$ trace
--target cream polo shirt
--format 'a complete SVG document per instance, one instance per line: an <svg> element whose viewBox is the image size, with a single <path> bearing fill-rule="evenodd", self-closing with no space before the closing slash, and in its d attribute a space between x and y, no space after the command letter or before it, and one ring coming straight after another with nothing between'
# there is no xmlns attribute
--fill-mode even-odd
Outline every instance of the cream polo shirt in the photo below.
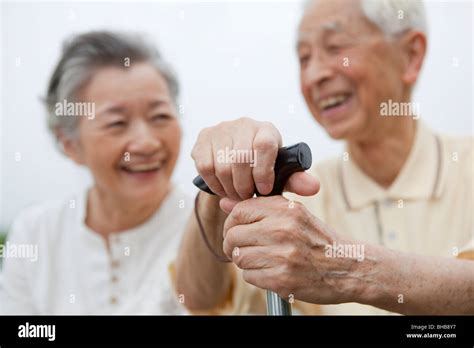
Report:
<svg viewBox="0 0 474 348"><path fill-rule="evenodd" d="M418 122L415 140L409 156L400 173L389 189L382 188L370 178L346 155L321 162L309 171L321 181L321 191L313 197L302 197L287 194L288 198L302 202L310 212L335 229L340 234L362 242L383 245L394 250L432 256L474 258L473 187L473 138L442 136L432 133L422 122ZM234 285L228 301L223 309L235 313L265 313L265 299L264 292L243 281L240 270L235 270ZM319 306L296 301L293 306L296 311L305 314L384 314L388 312L369 306L354 303L324 306Z"/></svg>
<svg viewBox="0 0 474 348"><path fill-rule="evenodd" d="M13 253L7 254L4 260L0 293L0 312L7 314L182 314L187 313L171 284L168 271L169 264L176 256L178 246L187 220L192 209L192 201L180 190L175 187L164 200L159 210L147 221L141 225L129 230L114 234L109 237L110 253L107 248L105 239L88 228L84 223L86 207L86 192L63 202L47 204L30 208L21 213L14 222L8 237L10 249L20 245L37 245L37 257L25 254L21 258L15 257Z"/></svg>

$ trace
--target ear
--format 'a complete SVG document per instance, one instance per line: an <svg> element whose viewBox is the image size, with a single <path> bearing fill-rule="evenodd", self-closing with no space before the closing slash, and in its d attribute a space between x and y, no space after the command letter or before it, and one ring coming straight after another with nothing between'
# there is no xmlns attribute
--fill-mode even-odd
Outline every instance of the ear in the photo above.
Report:
<svg viewBox="0 0 474 348"><path fill-rule="evenodd" d="M57 135L63 151L66 155L68 157L73 160L76 164L85 165L85 161L79 139L77 138L71 138L70 136L66 136L61 132L59 130Z"/></svg>
<svg viewBox="0 0 474 348"><path fill-rule="evenodd" d="M417 31L410 31L403 36L401 40L401 47L404 59L403 60L403 71L402 80L407 84L411 86L415 83L419 76L422 66L426 52L427 44L426 36L424 33Z"/></svg>

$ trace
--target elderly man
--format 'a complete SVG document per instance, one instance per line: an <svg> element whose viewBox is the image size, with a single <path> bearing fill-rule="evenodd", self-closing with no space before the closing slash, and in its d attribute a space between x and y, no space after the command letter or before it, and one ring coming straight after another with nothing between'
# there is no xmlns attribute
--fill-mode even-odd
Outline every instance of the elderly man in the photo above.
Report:
<svg viewBox="0 0 474 348"><path fill-rule="evenodd" d="M301 89L311 114L333 139L345 139L347 149L342 156L317 164L309 173L299 173L292 176L287 186L290 200L281 196L252 198L254 187L262 194L270 193L274 181L273 166L282 137L273 125L248 119L225 122L202 131L193 150L197 170L217 197L200 192L197 211L213 253L223 252L233 263L218 262L201 238L195 215L190 219L176 264L178 292L185 296L185 305L192 310L204 310L216 313L264 313L263 289L272 290L290 301L296 300L294 307L303 313L372 314L392 312L411 314L474 313L474 262L460 258L473 258L470 243L473 236L472 138L446 137L433 132L412 113L399 114L389 107L388 115L401 117L386 117L382 111L387 105L410 106L412 90L420 74L427 44L423 7L418 1L385 0L373 1L314 0L308 3L299 28L298 53L300 64ZM257 150L258 164L254 167L240 163L221 163L216 160L216 151L227 148Z"/></svg>

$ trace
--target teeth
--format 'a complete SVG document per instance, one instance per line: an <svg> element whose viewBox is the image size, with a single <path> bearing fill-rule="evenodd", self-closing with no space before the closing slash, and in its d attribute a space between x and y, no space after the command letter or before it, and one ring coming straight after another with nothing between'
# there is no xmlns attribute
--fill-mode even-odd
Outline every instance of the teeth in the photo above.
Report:
<svg viewBox="0 0 474 348"><path fill-rule="evenodd" d="M324 99L319 102L319 108L323 110L329 107L331 107L344 101L348 98L348 95L336 95L338 96L329 97Z"/></svg>
<svg viewBox="0 0 474 348"><path fill-rule="evenodd" d="M161 163L153 163L149 164L143 164L131 166L124 166L123 168L129 171L134 172L148 171L158 169L162 168L161 167Z"/></svg>

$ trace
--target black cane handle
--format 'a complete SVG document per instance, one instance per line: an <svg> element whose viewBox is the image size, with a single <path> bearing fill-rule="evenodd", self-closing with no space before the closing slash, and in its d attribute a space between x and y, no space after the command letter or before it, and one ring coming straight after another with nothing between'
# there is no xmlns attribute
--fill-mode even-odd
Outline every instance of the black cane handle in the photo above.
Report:
<svg viewBox="0 0 474 348"><path fill-rule="evenodd" d="M281 195L286 184L290 176L295 173L307 170L311 167L312 161L312 155L309 147L305 142L301 142L294 145L283 147L279 149L274 168L275 176L275 182L272 191L266 195L262 195L255 189L256 196L266 196ZM209 188L201 176L197 176L193 181L193 184L201 190L210 194L214 194Z"/></svg>

